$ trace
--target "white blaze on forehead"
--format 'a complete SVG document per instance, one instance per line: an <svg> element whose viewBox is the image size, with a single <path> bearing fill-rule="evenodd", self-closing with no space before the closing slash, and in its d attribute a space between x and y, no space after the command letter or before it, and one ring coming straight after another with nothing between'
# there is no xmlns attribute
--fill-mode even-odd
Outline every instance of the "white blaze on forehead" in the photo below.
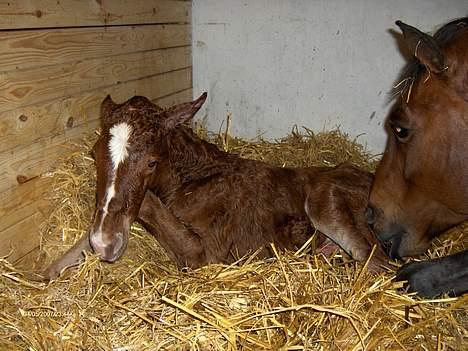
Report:
<svg viewBox="0 0 468 351"><path fill-rule="evenodd" d="M111 185L106 191L106 199L103 211L105 215L109 212L108 211L109 204L112 199L115 195L115 179L114 179Z"/></svg>
<svg viewBox="0 0 468 351"><path fill-rule="evenodd" d="M109 149L114 168L114 172L120 163L124 162L128 155L129 139L132 132L131 126L124 122L111 126L110 133L111 137L109 143Z"/></svg>
<svg viewBox="0 0 468 351"><path fill-rule="evenodd" d="M124 122L111 126L109 133L111 135L108 147L113 165L112 174L112 178L110 184L106 190L104 207L102 208L103 213L101 218L99 227L96 233L96 242L100 245L104 245L102 234L102 228L104 220L108 213L109 204L115 195L115 186L117 175L117 170L120 164L123 163L128 156L129 141L132 131L131 126Z"/></svg>

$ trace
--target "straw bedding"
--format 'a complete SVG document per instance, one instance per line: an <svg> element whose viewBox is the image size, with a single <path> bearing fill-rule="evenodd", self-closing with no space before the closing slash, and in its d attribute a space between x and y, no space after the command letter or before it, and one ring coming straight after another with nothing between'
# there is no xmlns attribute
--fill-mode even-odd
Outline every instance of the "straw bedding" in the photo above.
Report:
<svg viewBox="0 0 468 351"><path fill-rule="evenodd" d="M69 270L55 282L44 284L28 280L20 269L0 258L0 349L13 350L323 350L468 350L468 296L425 301L399 291L391 273L370 274L364 265L350 261L339 252L329 259L314 255L306 246L297 252L277 252L277 256L263 261L248 257L234 265L212 265L196 270L178 271L155 240L136 223L132 228L128 249L123 258L114 264L104 264L91 254L79 267ZM93 211L95 178L92 159L88 155L94 138L89 136L52 176L56 181L50 196L56 207L42 233L41 253L36 262L37 267L43 266L59 256L87 230ZM338 131L315 134L305 128L300 134L296 127L288 137L273 143L261 140L246 141L223 134L208 137L201 128L199 134L211 139L226 150L282 166L335 165L346 160L372 171L376 162L362 147ZM433 257L458 251L467 246L468 225L463 224L437 240L428 256Z"/></svg>

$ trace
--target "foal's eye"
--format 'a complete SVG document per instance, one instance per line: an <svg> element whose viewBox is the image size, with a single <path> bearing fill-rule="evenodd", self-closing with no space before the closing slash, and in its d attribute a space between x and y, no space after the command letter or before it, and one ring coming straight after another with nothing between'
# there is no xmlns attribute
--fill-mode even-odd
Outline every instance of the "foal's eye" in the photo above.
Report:
<svg viewBox="0 0 468 351"><path fill-rule="evenodd" d="M408 138L409 134L409 130L406 128L399 126L392 126L392 129L397 138L401 141L403 141Z"/></svg>
<svg viewBox="0 0 468 351"><path fill-rule="evenodd" d="M149 162L148 165L149 168L154 168L156 166L157 162L158 161L153 160Z"/></svg>

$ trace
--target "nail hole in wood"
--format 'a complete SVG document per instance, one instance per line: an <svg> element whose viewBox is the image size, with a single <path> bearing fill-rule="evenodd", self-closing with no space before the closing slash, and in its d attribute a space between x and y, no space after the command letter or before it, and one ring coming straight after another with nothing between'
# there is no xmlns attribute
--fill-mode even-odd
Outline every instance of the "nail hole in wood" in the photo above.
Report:
<svg viewBox="0 0 468 351"><path fill-rule="evenodd" d="M74 124L74 119L71 115L71 117L69 117L66 123L67 128L72 128Z"/></svg>
<svg viewBox="0 0 468 351"><path fill-rule="evenodd" d="M16 178L16 179L19 184L23 184L27 182L28 181L28 177L27 177L23 175L18 175Z"/></svg>

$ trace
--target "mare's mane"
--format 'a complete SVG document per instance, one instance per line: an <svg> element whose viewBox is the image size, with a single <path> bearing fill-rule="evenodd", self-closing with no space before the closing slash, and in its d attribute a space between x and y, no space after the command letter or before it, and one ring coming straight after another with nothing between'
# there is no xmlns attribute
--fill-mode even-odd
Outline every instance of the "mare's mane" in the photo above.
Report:
<svg viewBox="0 0 468 351"><path fill-rule="evenodd" d="M410 94L412 86L421 76L426 71L426 67L417 59L414 57L404 68L398 80L399 83L395 86L396 92L393 96L394 97L401 95L406 96ZM460 29L468 26L468 17L463 17L450 22L446 24L436 31L433 37L441 49L453 40Z"/></svg>

